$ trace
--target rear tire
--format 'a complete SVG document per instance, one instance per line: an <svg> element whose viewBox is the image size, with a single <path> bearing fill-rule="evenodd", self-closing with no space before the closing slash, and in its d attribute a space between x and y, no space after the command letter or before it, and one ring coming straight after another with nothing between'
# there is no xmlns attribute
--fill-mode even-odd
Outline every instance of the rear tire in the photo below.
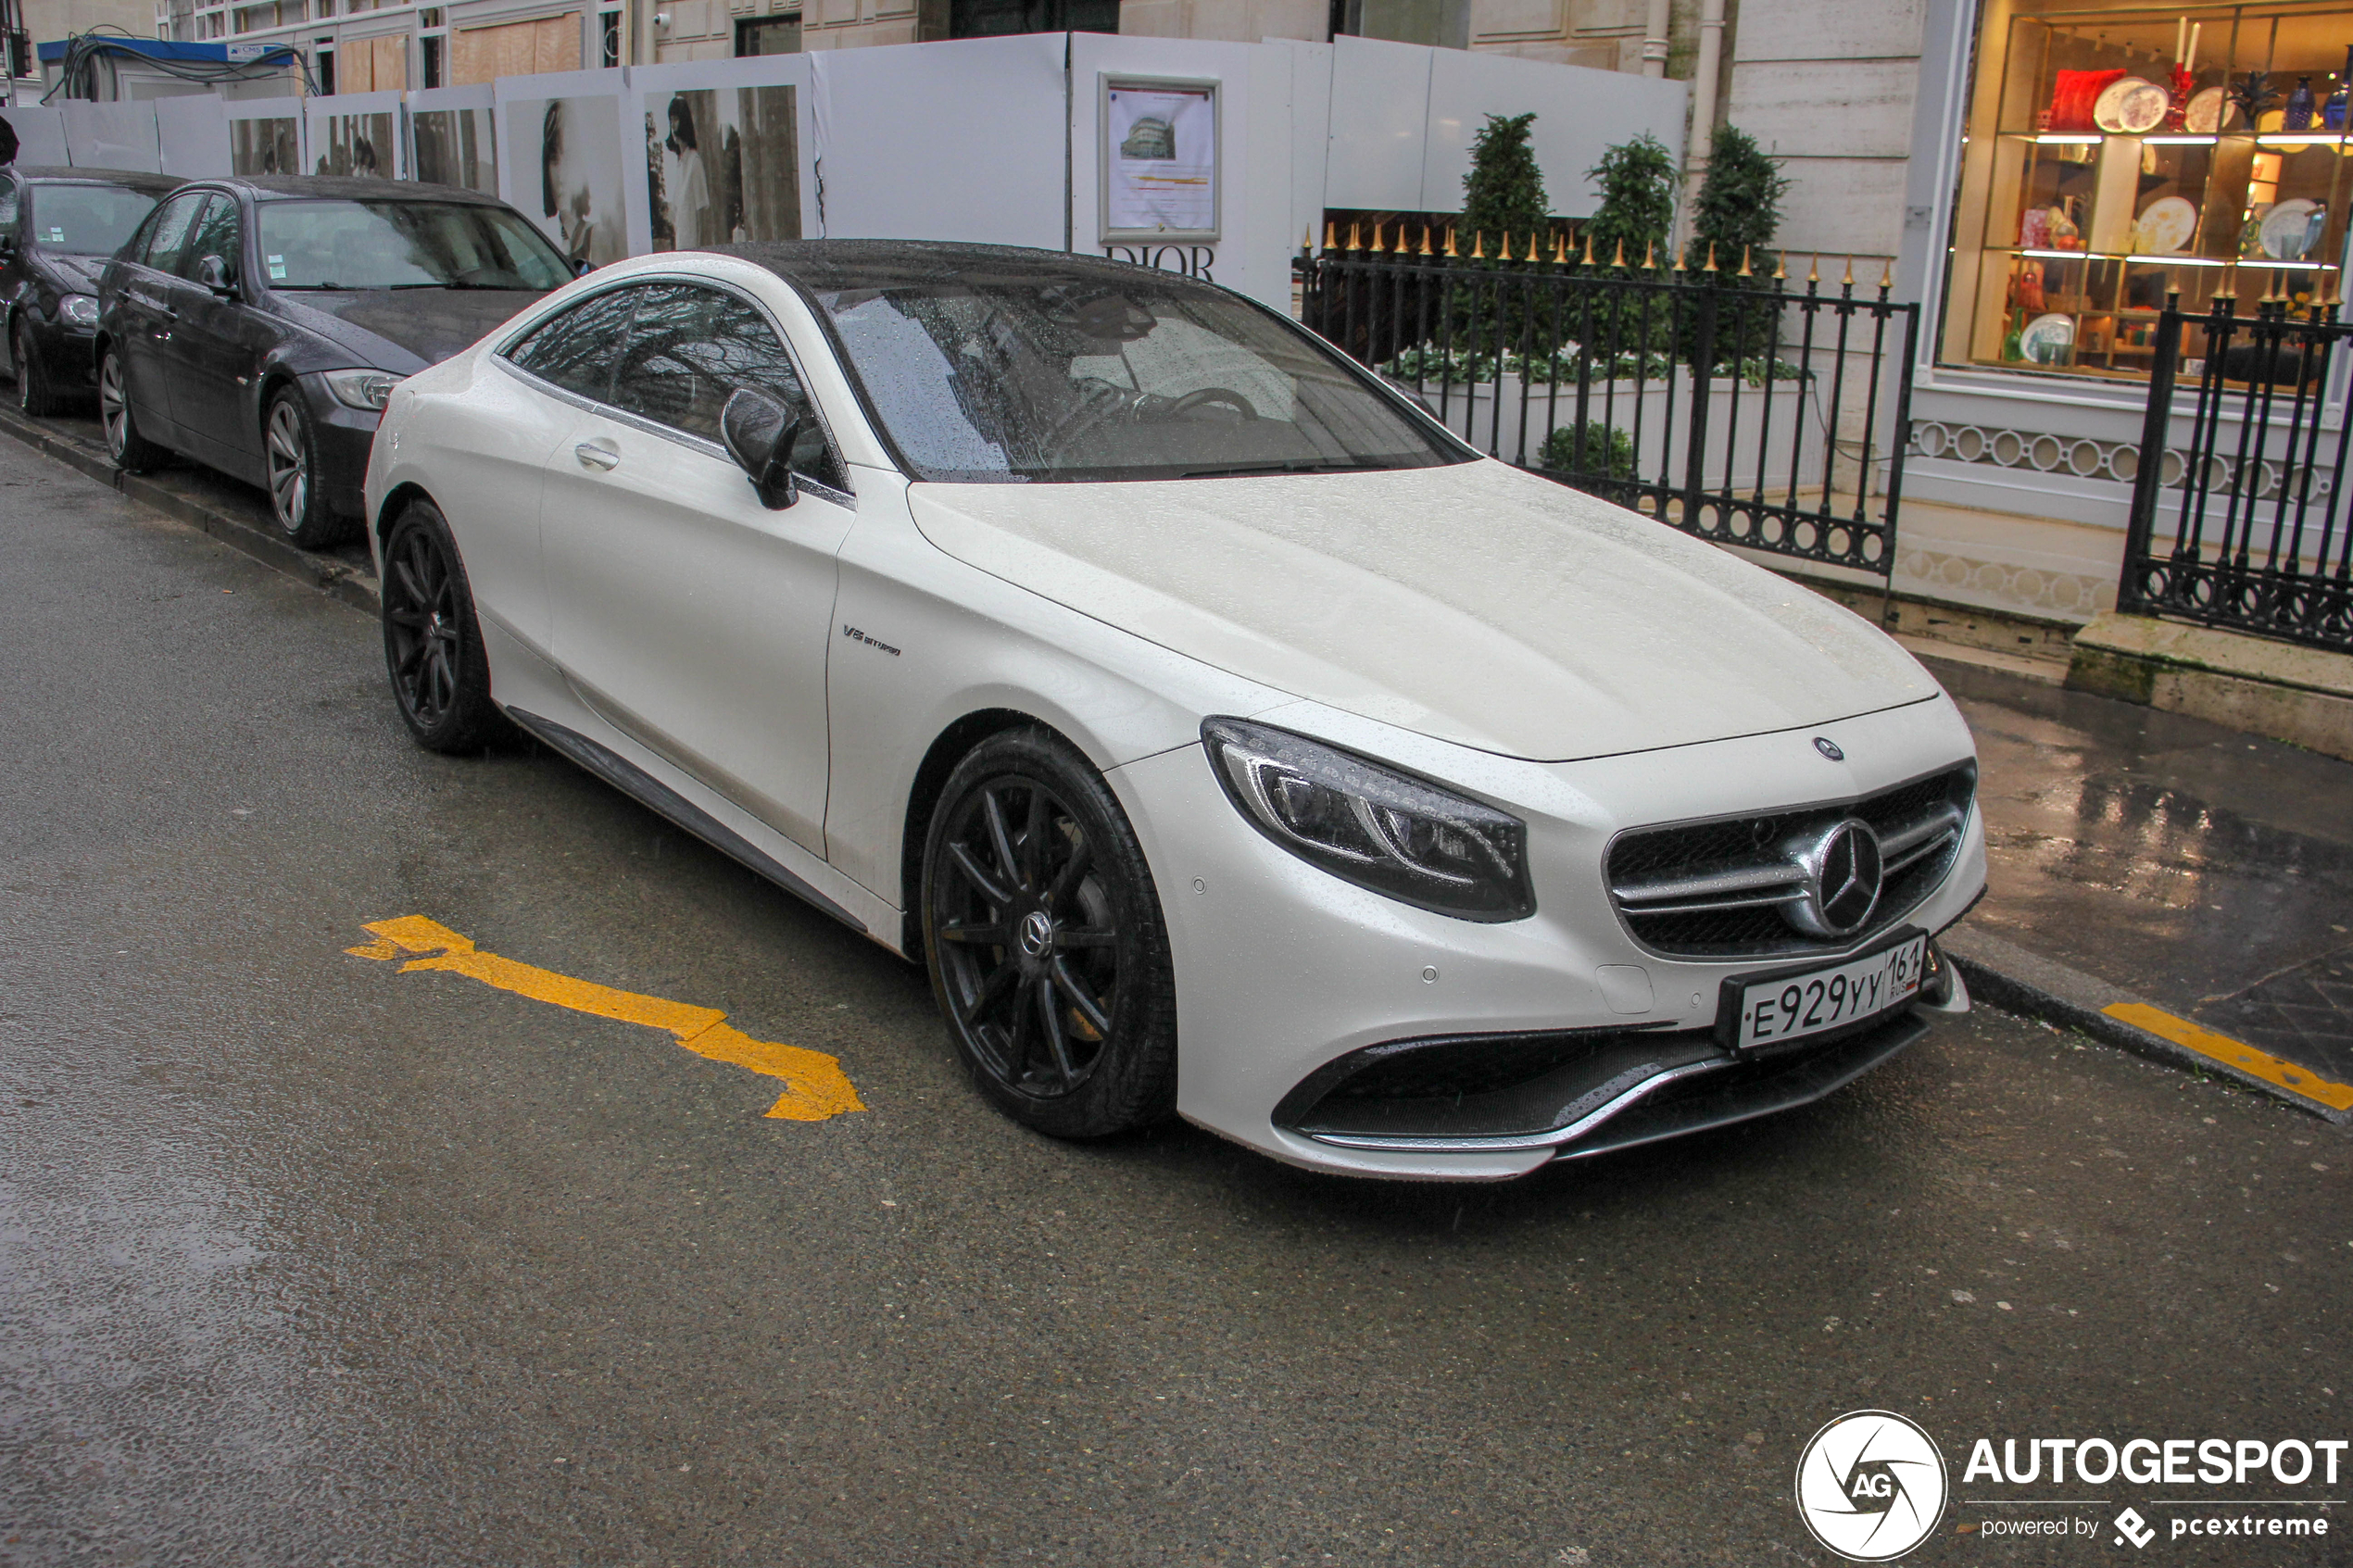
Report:
<svg viewBox="0 0 2353 1568"><path fill-rule="evenodd" d="M290 541L303 549L321 550L340 543L353 531L351 522L330 509L321 480L317 444L308 405L297 389L283 388L271 398L263 415L265 469L274 518Z"/></svg>
<svg viewBox="0 0 2353 1568"><path fill-rule="evenodd" d="M54 390L50 376L34 348L29 330L20 317L13 325L10 336L10 346L15 373L18 407L22 414L33 418L44 418L57 413L60 402Z"/></svg>
<svg viewBox="0 0 2353 1568"><path fill-rule="evenodd" d="M415 500L396 520L384 545L382 589L384 642L388 673L400 714L418 745L434 752L456 753L478 749L505 724L491 697L490 673L471 590L455 541L436 507Z"/></svg>
<svg viewBox="0 0 2353 1568"><path fill-rule="evenodd" d="M99 367L99 398L101 418L110 460L120 472L141 475L161 466L170 458L169 450L141 435L137 429L120 352L111 345L102 352Z"/></svg>
<svg viewBox="0 0 2353 1568"><path fill-rule="evenodd" d="M1129 823L1102 777L1069 743L1043 729L1028 728L993 735L963 759L948 779L927 833L921 897L925 950L934 989L953 1042L983 1095L1008 1117L1038 1132L1063 1138L1098 1138L1163 1119L1174 1110L1176 1085L1176 1019L1171 956L1152 877Z"/></svg>

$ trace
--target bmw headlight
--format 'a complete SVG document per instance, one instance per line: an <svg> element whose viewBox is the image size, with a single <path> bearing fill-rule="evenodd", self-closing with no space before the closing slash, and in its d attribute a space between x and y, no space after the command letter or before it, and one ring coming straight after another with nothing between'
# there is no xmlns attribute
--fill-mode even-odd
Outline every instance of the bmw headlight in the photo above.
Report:
<svg viewBox="0 0 2353 1568"><path fill-rule="evenodd" d="M1297 734L1238 720L1212 717L1202 729L1214 772L1244 816L1278 846L1340 878L1416 907L1475 922L1505 922L1527 917L1535 908L1527 868L1525 824L1508 813Z"/></svg>
<svg viewBox="0 0 2353 1568"><path fill-rule="evenodd" d="M93 296L82 295L67 295L61 297L58 309L60 317L66 321L77 326L94 327L98 320L98 303Z"/></svg>
<svg viewBox="0 0 2353 1568"><path fill-rule="evenodd" d="M331 391L341 403L357 409L380 411L385 408L392 391L403 378L381 370L354 369L326 372L324 378Z"/></svg>

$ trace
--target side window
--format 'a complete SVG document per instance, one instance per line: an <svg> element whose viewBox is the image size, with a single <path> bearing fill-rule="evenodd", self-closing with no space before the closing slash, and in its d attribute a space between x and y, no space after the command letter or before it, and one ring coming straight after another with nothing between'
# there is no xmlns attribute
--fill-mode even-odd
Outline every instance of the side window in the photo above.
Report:
<svg viewBox="0 0 2353 1568"><path fill-rule="evenodd" d="M844 479L781 340L763 314L748 301L721 290L685 284L657 284L645 289L610 398L616 407L707 440L720 441L720 415L732 393L746 386L767 393L803 420L792 464L796 471L836 489L846 487Z"/></svg>
<svg viewBox="0 0 2353 1568"><path fill-rule="evenodd" d="M509 351L507 357L518 367L552 384L600 402L610 402L612 378L639 297L649 291L641 287L602 293L547 320Z"/></svg>
<svg viewBox="0 0 2353 1568"><path fill-rule="evenodd" d="M208 199L208 193L195 192L173 196L161 207L148 232L144 260L146 266L168 272L176 270L199 212Z"/></svg>
<svg viewBox="0 0 2353 1568"><path fill-rule="evenodd" d="M241 231L237 202L230 196L215 194L193 228L175 270L180 276L193 281L197 278L199 266L205 257L219 257L231 281L235 282L241 274L242 247L239 242Z"/></svg>
<svg viewBox="0 0 2353 1568"><path fill-rule="evenodd" d="M19 188L12 180L0 180L0 231L13 232L19 220L20 202Z"/></svg>

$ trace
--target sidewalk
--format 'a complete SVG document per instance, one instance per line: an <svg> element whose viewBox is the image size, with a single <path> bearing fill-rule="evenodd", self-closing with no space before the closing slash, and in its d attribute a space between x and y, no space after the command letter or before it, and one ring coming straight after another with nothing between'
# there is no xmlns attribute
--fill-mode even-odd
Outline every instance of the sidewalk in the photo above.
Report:
<svg viewBox="0 0 2353 1568"><path fill-rule="evenodd" d="M1915 643L1960 705L1979 741L1989 865L1989 894L1952 940L1956 957L1994 974L1988 999L2082 1021L2082 1012L2147 1033L2151 1019L2133 1010L2144 1005L2313 1073L2327 1082L2298 1097L2346 1112L2328 1086L2353 1085L2353 765L2177 714L2108 699L1943 658ZM2180 1047L2188 1033L2175 1028L2164 1036ZM2210 1058L2209 1040L2190 1048Z"/></svg>
<svg viewBox="0 0 2353 1568"><path fill-rule="evenodd" d="M2353 1122L2353 766L2189 717L2058 688L2064 665L1906 636L1959 703L1978 739L1989 859L1988 896L1945 942L1982 1001L2061 1023L2198 1072L2218 1073L2344 1122ZM275 531L262 492L181 463L139 480L112 473L94 419L28 420L0 408L0 433L35 446L163 511L372 614L378 595L364 546L321 557L292 548ZM1976 559L1972 583L1942 583L1952 599L2020 610L2049 581L1993 580ZM2090 619L2089 600L2036 605L2045 615ZM2095 580L2091 570L2051 575L2060 596ZM1921 549L1932 556L1937 536L1923 527ZM2040 570L2014 559L2003 571Z"/></svg>

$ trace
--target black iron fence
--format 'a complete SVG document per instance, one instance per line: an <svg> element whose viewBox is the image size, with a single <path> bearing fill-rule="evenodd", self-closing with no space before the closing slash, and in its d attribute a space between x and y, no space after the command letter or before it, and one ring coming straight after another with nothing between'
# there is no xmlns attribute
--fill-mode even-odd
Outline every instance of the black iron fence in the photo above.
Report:
<svg viewBox="0 0 2353 1568"><path fill-rule="evenodd" d="M1694 269L1572 253L1563 235L1504 237L1491 260L1480 235L1464 257L1452 236L1377 232L1299 259L1304 323L1421 399L1432 414L1487 454L1603 496L1711 541L1891 575L1908 421L1918 306L1889 299L1889 277L1859 292L1850 268L1837 283L1755 274L1748 264Z"/></svg>
<svg viewBox="0 0 2353 1568"><path fill-rule="evenodd" d="M2353 518L2348 518L2347 466L2353 426L2331 403L2343 400L2340 345L2353 332L2331 306L2294 314L2285 302L2263 301L2253 317L2237 316L2235 300L2225 294L2208 313L2184 313L2170 303L2158 320L2153 376L2132 505L2119 608L2128 612L2166 615L2337 651L2353 652ZM2172 441L2185 387L2193 387L2186 445Z"/></svg>

